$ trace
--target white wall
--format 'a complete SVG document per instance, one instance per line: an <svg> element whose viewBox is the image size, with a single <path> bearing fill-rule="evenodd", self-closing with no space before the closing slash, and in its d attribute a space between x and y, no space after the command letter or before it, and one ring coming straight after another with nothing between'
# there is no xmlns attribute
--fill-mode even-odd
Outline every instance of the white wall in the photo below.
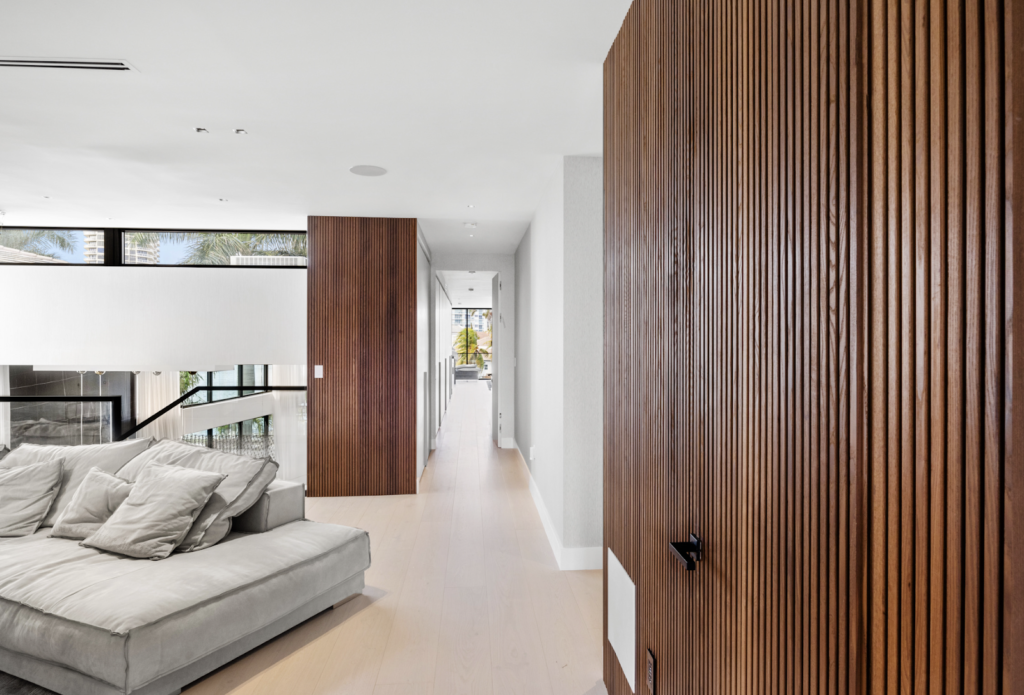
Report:
<svg viewBox="0 0 1024 695"><path fill-rule="evenodd" d="M0 266L0 297L4 298L4 327L0 336L0 364L24 364L58 366L92 365L109 369L186 370L215 365L248 364L306 364L306 271L302 269L245 268L223 269L193 268Z"/></svg>
<svg viewBox="0 0 1024 695"><path fill-rule="evenodd" d="M431 366L429 381L431 394L430 399L431 429L431 449L437 448L437 433L440 428L452 394L452 376L450 372L451 337L452 303L438 277L432 272L432 279L431 283L433 300L431 304L433 310Z"/></svg>
<svg viewBox="0 0 1024 695"><path fill-rule="evenodd" d="M603 177L600 157L566 157L552 180L516 255L518 315L516 430L516 442L531 469L531 491L562 569L600 568L602 561L603 403L602 398L603 360Z"/></svg>
<svg viewBox="0 0 1024 695"><path fill-rule="evenodd" d="M517 443L530 466L533 483L543 502L542 518L546 516L561 544L565 538L563 404L564 339L563 320L564 289L564 170L561 162L551 181L517 254L517 272L524 281L516 285L520 295L529 294L529 306L519 311L519 324L529 336L517 354L520 366L519 380L530 397L521 400L517 423L525 419L529 425L516 431ZM531 449L534 453L534 459L529 461Z"/></svg>
<svg viewBox="0 0 1024 695"><path fill-rule="evenodd" d="M429 406L430 390L427 382L430 369L430 282L431 272L430 261L425 248L425 241L418 244L417 263L417 302L416 306L417 338L417 482L422 474L429 454L430 436L428 424L430 411Z"/></svg>
<svg viewBox="0 0 1024 695"><path fill-rule="evenodd" d="M567 519L564 540L566 547L603 546L603 169L603 160L598 157L566 157L565 162L564 191L564 309L562 313L565 340L564 381L565 494Z"/></svg>

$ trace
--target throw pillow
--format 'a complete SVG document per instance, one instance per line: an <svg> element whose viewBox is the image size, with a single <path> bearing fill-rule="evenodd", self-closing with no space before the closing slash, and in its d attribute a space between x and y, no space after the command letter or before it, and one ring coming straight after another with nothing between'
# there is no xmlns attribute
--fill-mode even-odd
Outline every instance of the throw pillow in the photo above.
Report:
<svg viewBox="0 0 1024 695"><path fill-rule="evenodd" d="M80 446L65 446L24 444L13 450L0 464L0 468L13 468L59 457L64 458L64 477L62 486L53 505L41 524L45 527L52 526L90 470L95 467L114 475L131 460L146 450L154 442L151 438L103 444Z"/></svg>
<svg viewBox="0 0 1024 695"><path fill-rule="evenodd" d="M138 558L164 559L182 542L200 512L225 476L220 474L167 465L151 464L142 471L125 501L96 532L83 541L80 545Z"/></svg>
<svg viewBox="0 0 1024 695"><path fill-rule="evenodd" d="M64 510L57 519L49 537L83 540L93 534L118 509L128 496L133 485L96 467L89 471Z"/></svg>
<svg viewBox="0 0 1024 695"><path fill-rule="evenodd" d="M32 465L11 469L0 469L0 536L11 537L32 535L36 532L53 503L60 489L63 466L63 459L57 458Z"/></svg>
<svg viewBox="0 0 1024 695"><path fill-rule="evenodd" d="M171 440L160 440L119 472L119 477L131 481L150 465L163 464L223 474L224 478L178 549L179 553L199 550L212 546L227 536L231 528L231 519L246 511L256 502L276 476L278 464L267 458L255 459Z"/></svg>

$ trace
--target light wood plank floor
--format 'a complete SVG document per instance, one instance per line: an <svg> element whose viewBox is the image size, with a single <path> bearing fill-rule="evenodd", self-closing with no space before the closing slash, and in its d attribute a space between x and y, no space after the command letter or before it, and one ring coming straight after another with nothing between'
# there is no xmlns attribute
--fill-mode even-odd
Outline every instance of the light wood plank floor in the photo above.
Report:
<svg viewBox="0 0 1024 695"><path fill-rule="evenodd" d="M188 688L187 695L454 695L596 695L605 693L602 679L602 641L601 572L559 572L528 488L528 470L515 450L498 450L490 437L490 392L483 382L459 383L417 496L307 499L307 514L313 520L362 527L371 533L372 559L363 595L309 621Z"/></svg>

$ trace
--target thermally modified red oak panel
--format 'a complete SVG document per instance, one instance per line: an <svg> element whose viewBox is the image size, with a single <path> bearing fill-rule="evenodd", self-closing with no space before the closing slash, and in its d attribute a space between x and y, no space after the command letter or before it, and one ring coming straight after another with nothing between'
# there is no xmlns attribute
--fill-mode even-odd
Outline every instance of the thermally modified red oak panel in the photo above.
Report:
<svg viewBox="0 0 1024 695"><path fill-rule="evenodd" d="M416 493L416 290L417 228L415 219L331 217L310 217L308 221L308 444L308 494L312 496L341 496L409 494ZM314 365L323 365L324 378L314 378Z"/></svg>

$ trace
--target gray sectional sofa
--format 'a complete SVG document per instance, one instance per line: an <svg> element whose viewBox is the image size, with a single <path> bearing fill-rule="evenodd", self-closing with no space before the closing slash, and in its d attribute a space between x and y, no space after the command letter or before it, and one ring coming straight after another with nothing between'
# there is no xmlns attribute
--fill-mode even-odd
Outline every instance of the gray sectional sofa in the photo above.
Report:
<svg viewBox="0 0 1024 695"><path fill-rule="evenodd" d="M369 537L364 530L304 520L304 486L275 480L249 510L234 518L230 535L215 545L195 552L174 553L162 560L138 559L89 547L72 540L50 537L50 528L43 527L31 535L0 539L0 670L66 695L168 695L305 620L361 592L370 559Z"/></svg>

